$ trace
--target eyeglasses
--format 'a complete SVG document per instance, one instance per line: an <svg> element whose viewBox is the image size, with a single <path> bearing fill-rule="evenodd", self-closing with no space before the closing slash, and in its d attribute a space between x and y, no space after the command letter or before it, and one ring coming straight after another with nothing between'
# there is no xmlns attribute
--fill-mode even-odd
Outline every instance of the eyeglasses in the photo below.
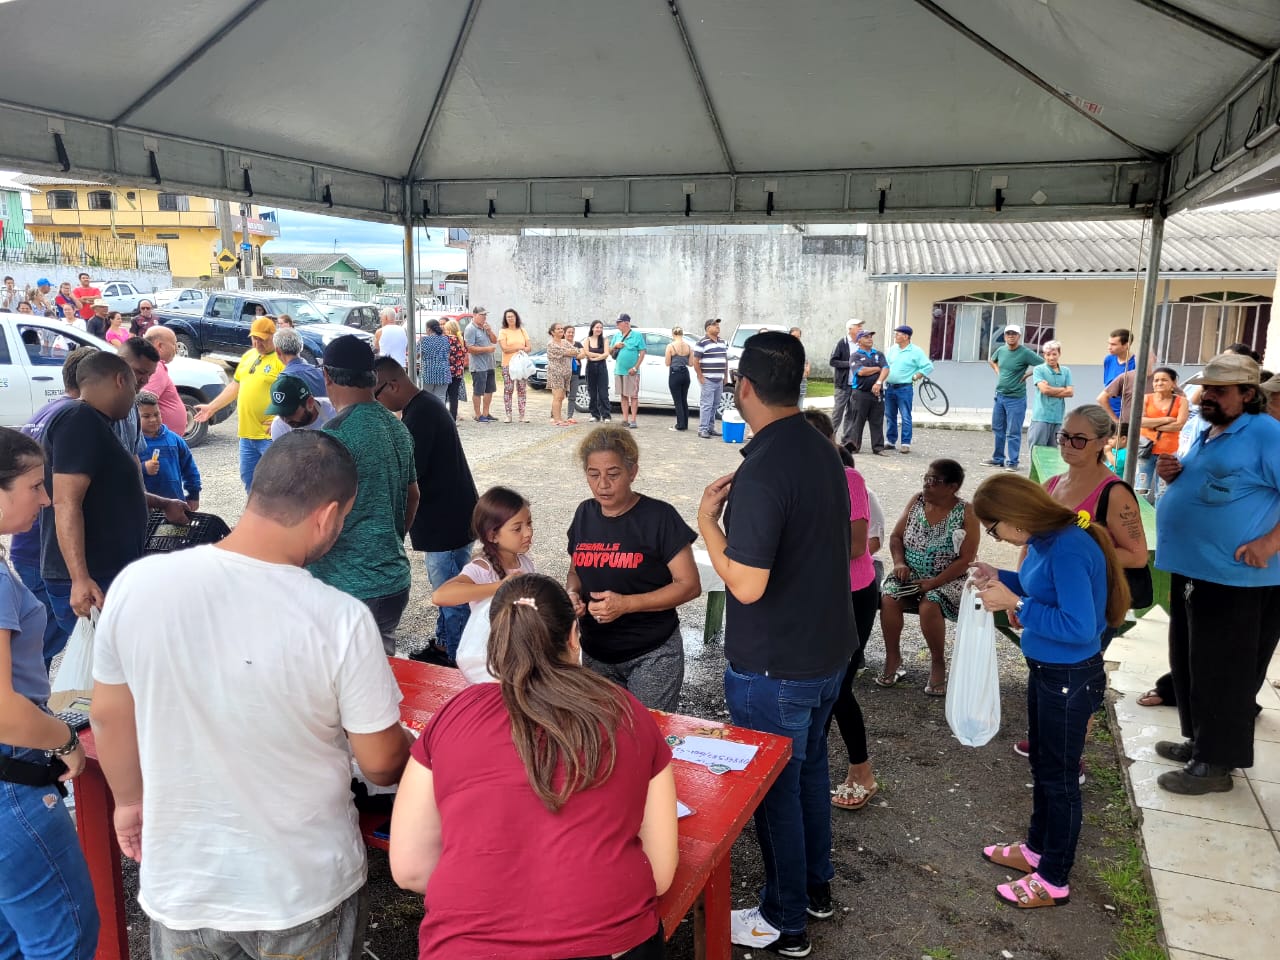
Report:
<svg viewBox="0 0 1280 960"><path fill-rule="evenodd" d="M999 542L1001 539L996 532L996 528L1001 521L997 520L992 522L990 526L985 529L986 534Z"/></svg>
<svg viewBox="0 0 1280 960"><path fill-rule="evenodd" d="M1065 445L1069 445L1073 448L1079 450L1084 449L1088 443L1097 438L1080 435L1074 435L1063 432L1059 432L1056 437L1057 442L1059 446Z"/></svg>
<svg viewBox="0 0 1280 960"><path fill-rule="evenodd" d="M390 381L386 381L374 388L373 397L376 400L383 391L390 385Z"/></svg>
<svg viewBox="0 0 1280 960"><path fill-rule="evenodd" d="M945 481L940 476L927 474L922 479L923 486L928 487L936 485L942 485Z"/></svg>
<svg viewBox="0 0 1280 960"><path fill-rule="evenodd" d="M153 308L149 306L146 306L138 308L142 311L151 311Z"/></svg>

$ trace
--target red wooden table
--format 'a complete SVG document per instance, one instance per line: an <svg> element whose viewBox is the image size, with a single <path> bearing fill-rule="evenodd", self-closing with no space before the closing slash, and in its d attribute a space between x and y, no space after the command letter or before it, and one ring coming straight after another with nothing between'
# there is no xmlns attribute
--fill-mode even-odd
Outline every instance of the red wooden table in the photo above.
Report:
<svg viewBox="0 0 1280 960"><path fill-rule="evenodd" d="M702 766L676 761L673 767L679 799L696 811L679 821L679 863L671 888L659 900L659 913L668 939L692 908L694 912L695 951L698 959L727 960L731 957L730 926L730 852L733 844L791 755L790 742L785 738L692 717L654 712L663 735L723 735L730 740L757 745L758 751L746 769L717 775ZM113 802L97 760L91 732L82 736L90 762L75 783L76 818L81 844L88 862L102 924L97 960L129 960L120 854L112 824ZM466 686L458 671L396 658L389 659L404 696L401 707L402 721L419 730L447 700ZM373 830L387 819L385 815L363 816L361 826L368 845L386 850L387 842L374 837Z"/></svg>

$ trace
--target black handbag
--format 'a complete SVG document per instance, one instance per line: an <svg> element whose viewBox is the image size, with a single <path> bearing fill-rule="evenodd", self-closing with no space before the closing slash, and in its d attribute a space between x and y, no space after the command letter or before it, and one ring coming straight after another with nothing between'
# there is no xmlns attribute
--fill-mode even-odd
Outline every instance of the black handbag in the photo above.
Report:
<svg viewBox="0 0 1280 960"><path fill-rule="evenodd" d="M1149 566L1145 565L1141 567L1125 567L1124 573L1131 592L1130 608L1136 610L1144 610L1154 605L1154 589ZM1124 480L1118 480L1108 484L1100 493L1095 512L1095 521L1105 527L1110 491L1117 486L1123 486L1133 494L1133 489Z"/></svg>

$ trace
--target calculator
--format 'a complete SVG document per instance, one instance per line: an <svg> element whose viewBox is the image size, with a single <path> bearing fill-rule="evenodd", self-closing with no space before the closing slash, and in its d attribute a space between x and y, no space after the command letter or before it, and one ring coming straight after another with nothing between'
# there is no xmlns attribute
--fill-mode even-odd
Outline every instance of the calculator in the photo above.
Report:
<svg viewBox="0 0 1280 960"><path fill-rule="evenodd" d="M56 713L55 717L66 724L73 730L77 732L84 730L90 726L90 719L88 715L82 712L73 710L65 710Z"/></svg>

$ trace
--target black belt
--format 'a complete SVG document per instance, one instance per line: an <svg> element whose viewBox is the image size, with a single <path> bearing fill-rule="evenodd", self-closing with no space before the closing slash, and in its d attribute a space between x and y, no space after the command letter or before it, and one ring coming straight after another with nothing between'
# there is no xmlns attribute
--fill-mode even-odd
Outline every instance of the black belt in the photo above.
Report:
<svg viewBox="0 0 1280 960"><path fill-rule="evenodd" d="M41 786L56 785L61 795L66 796L66 787L58 778L68 769L61 759L54 758L47 764L37 764L6 757L0 757L0 780L28 786Z"/></svg>

